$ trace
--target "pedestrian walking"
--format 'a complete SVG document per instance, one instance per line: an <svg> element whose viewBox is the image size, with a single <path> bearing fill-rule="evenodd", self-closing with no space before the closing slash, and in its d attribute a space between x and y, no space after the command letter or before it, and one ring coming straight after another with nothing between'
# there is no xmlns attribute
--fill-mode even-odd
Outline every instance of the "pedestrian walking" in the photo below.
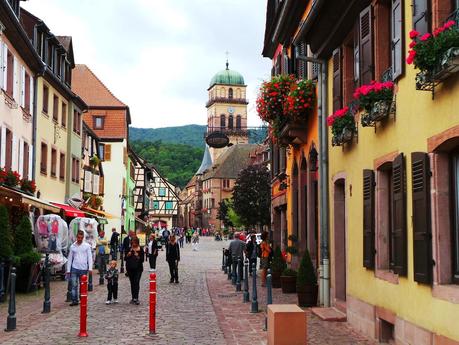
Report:
<svg viewBox="0 0 459 345"><path fill-rule="evenodd" d="M105 279L107 279L107 284L108 294L106 304L118 303L118 277L117 262L116 260L112 260L109 265L109 269L108 269L106 274L105 275Z"/></svg>
<svg viewBox="0 0 459 345"><path fill-rule="evenodd" d="M148 257L150 268L150 272L152 272L156 271L156 261L158 254L158 246L157 241L155 238L155 234L151 233L149 238L148 247L147 245L148 251Z"/></svg>
<svg viewBox="0 0 459 345"><path fill-rule="evenodd" d="M234 234L234 238L230 243L228 248L230 257L231 258L235 257L236 261L239 257L242 261L245 248L245 244L244 242L240 240L240 234L241 233L237 232Z"/></svg>
<svg viewBox="0 0 459 345"><path fill-rule="evenodd" d="M266 280L267 270L269 266L269 259L272 249L268 242L267 237L268 239L268 232L264 231L261 236L262 241L260 245L261 253L260 261L261 271L262 269L261 278L261 286L264 287L266 286Z"/></svg>
<svg viewBox="0 0 459 345"><path fill-rule="evenodd" d="M119 245L119 234L116 230L116 228L112 228L112 234L110 240L110 250L111 252L112 260L117 260L117 253Z"/></svg>
<svg viewBox="0 0 459 345"><path fill-rule="evenodd" d="M128 237L124 238L122 246L123 252L125 256L126 256L130 249L131 245L132 238L136 237L135 236L135 232L131 230L128 233Z"/></svg>
<svg viewBox="0 0 459 345"><path fill-rule="evenodd" d="M171 279L170 277L170 283L179 283L178 276L178 263L180 260L180 251L179 246L176 241L175 235L171 235L169 241L166 245L166 259L169 265Z"/></svg>
<svg viewBox="0 0 459 345"><path fill-rule="evenodd" d="M84 237L84 233L82 230L78 230L75 242L70 246L69 252L66 273L67 278L71 278L71 284L72 288L71 293L72 300L69 306L74 306L78 305L79 301L78 296L78 288L81 277L82 276L92 272L93 260L91 246L87 243L83 241Z"/></svg>
<svg viewBox="0 0 459 345"><path fill-rule="evenodd" d="M101 232L100 230L98 237L96 241L96 259L97 267L99 271L99 274L104 275L106 271L106 265L107 263L110 250L108 246L108 242L105 238L105 234L103 230Z"/></svg>
<svg viewBox="0 0 459 345"><path fill-rule="evenodd" d="M256 236L257 235L253 234L250 237L250 241L246 246L246 257L249 258L249 271L250 275L252 275L253 265L254 263L256 267L257 261L258 247L256 241Z"/></svg>
<svg viewBox="0 0 459 345"><path fill-rule="evenodd" d="M179 244L180 248L183 248L184 246L184 237L185 239L184 229L182 228L180 228L179 233Z"/></svg>
<svg viewBox="0 0 459 345"><path fill-rule="evenodd" d="M140 303L138 299L139 295L140 283L141 276L143 271L144 251L139 244L139 240L136 236L131 239L131 245L130 249L127 253L125 258L126 266L127 273L130 281L131 289L131 299L130 303L133 304L139 305Z"/></svg>
<svg viewBox="0 0 459 345"><path fill-rule="evenodd" d="M199 243L199 235L197 231L193 234L192 239L192 250L194 251L198 251L199 247L198 249Z"/></svg>
<svg viewBox="0 0 459 345"><path fill-rule="evenodd" d="M186 243L191 243L191 239L193 232L194 231L190 228L189 227L186 231Z"/></svg>

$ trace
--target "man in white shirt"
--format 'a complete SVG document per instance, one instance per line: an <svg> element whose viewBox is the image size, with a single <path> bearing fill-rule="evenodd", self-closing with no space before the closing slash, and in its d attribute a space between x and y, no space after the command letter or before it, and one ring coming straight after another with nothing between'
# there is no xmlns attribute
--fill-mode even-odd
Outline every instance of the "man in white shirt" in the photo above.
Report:
<svg viewBox="0 0 459 345"><path fill-rule="evenodd" d="M70 276L72 288L72 301L69 306L74 306L78 305L78 287L80 278L84 275L88 275L88 273L92 273L93 260L91 247L87 242L83 242L84 236L84 232L80 229L77 234L76 241L71 245L68 258L66 274Z"/></svg>

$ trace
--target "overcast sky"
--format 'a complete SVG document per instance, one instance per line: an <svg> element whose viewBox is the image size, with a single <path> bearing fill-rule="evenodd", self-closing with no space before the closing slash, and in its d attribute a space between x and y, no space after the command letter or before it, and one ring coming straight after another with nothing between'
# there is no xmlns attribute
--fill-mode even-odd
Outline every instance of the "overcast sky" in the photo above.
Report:
<svg viewBox="0 0 459 345"><path fill-rule="evenodd" d="M225 52L229 51L229 66L243 75L248 86L249 109L249 125L256 125L260 123L255 112L256 90L262 80L268 78L270 73L270 60L261 56L263 42L266 6L266 0L42 0L31 0L21 3L23 7L43 20L54 34L72 36L76 63L87 64L115 95L130 107L133 127L163 127L197 123L206 125L206 112L207 90L210 80L215 73L225 68Z"/></svg>

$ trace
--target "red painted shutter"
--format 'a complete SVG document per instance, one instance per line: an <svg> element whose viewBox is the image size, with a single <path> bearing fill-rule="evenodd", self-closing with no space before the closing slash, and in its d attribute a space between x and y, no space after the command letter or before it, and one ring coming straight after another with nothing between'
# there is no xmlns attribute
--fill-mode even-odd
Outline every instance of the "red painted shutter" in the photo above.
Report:
<svg viewBox="0 0 459 345"><path fill-rule="evenodd" d="M395 273L405 276L407 275L407 240L406 217L406 197L405 174L404 158L403 154L399 154L393 162L392 189L392 242L393 250L392 261L391 265Z"/></svg>
<svg viewBox="0 0 459 345"><path fill-rule="evenodd" d="M372 7L371 5L366 8L360 13L360 23L359 27L360 31L360 76L361 84L368 84L374 79L373 44L373 20Z"/></svg>
<svg viewBox="0 0 459 345"><path fill-rule="evenodd" d="M431 7L430 0L412 0L413 25L413 29L417 31L421 34L426 33L430 31L430 27Z"/></svg>
<svg viewBox="0 0 459 345"><path fill-rule="evenodd" d="M341 59L341 48L336 48L333 53L333 111L339 110L342 106L342 72L341 64L342 66Z"/></svg>
<svg viewBox="0 0 459 345"><path fill-rule="evenodd" d="M403 0L392 0L391 15L391 49L392 71L392 76L394 80L403 74L404 70L404 54L403 35L404 31L403 18Z"/></svg>
<svg viewBox="0 0 459 345"><path fill-rule="evenodd" d="M426 153L418 152L411 153L412 175L413 223L413 243L414 265L414 280L420 283L430 284L432 281L432 265L433 261L432 254L432 242L430 208L430 169L429 158Z"/></svg>
<svg viewBox="0 0 459 345"><path fill-rule="evenodd" d="M374 171L366 169L363 172L363 266L370 269L374 269L375 263L375 193L374 195L375 180Z"/></svg>

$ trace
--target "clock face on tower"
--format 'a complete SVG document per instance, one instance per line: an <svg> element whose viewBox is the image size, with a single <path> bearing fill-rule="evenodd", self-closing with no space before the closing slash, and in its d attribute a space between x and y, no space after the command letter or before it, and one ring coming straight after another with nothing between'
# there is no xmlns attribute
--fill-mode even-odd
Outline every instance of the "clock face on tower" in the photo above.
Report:
<svg viewBox="0 0 459 345"><path fill-rule="evenodd" d="M228 107L227 111L228 109L228 113L233 114L234 112L234 108L232 107Z"/></svg>

